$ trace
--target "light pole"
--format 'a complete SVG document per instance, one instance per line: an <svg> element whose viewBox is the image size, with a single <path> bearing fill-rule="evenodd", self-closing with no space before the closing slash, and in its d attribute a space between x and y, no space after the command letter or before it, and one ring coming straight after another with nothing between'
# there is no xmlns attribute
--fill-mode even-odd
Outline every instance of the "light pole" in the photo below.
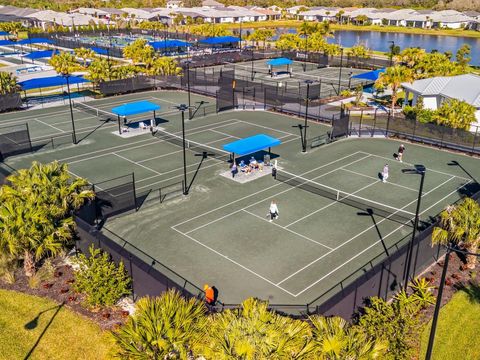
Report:
<svg viewBox="0 0 480 360"><path fill-rule="evenodd" d="M393 64L393 54L395 46L395 42L393 41L389 41L390 44L391 42L390 51L390 62L389 66L391 67Z"/></svg>
<svg viewBox="0 0 480 360"><path fill-rule="evenodd" d="M240 28L239 35L240 41L239 40L240 51L242 48L242 26L243 20L241 17L240 22Z"/></svg>
<svg viewBox="0 0 480 360"><path fill-rule="evenodd" d="M408 247L407 254L407 262L405 270L404 289L406 290L408 286L408 280L409 282L411 264L413 252L413 246L418 225L419 221L419 215L423 190L424 180L426 172L426 169L424 165L414 165L414 169L402 169L402 173L407 174L420 175L421 179L420 183L416 209L414 223L411 240Z"/></svg>
<svg viewBox="0 0 480 360"><path fill-rule="evenodd" d="M310 98L309 99L310 93L310 86L315 81L311 80L306 80L305 82L307 85L307 91L305 107L305 116L303 130L303 137L302 152L306 154L307 148L307 130L308 124L307 126L308 116L308 110Z"/></svg>
<svg viewBox="0 0 480 360"><path fill-rule="evenodd" d="M251 59L251 79L253 82L254 78L254 49L252 46L251 50L252 54Z"/></svg>
<svg viewBox="0 0 480 360"><path fill-rule="evenodd" d="M306 71L306 66L308 54L308 33L305 33L305 50L304 61L304 65L303 69L305 73Z"/></svg>
<svg viewBox="0 0 480 360"><path fill-rule="evenodd" d="M191 110L191 99L190 80L190 61L186 60L188 61L185 62L187 66L187 88L188 102L189 118L187 119L191 120L192 115Z"/></svg>
<svg viewBox="0 0 480 360"><path fill-rule="evenodd" d="M63 74L66 80L67 90L68 94L70 111L72 127L72 133L73 143L76 144L77 144L76 133L74 119L72 103L70 89L69 83L69 79L70 75L68 74Z"/></svg>
<svg viewBox="0 0 480 360"><path fill-rule="evenodd" d="M184 114L187 109L190 107L185 104L181 104L177 106L174 107L177 109L181 112L182 128L182 140L183 160L184 182L183 188L183 193L184 195L188 195L187 177L186 154L186 150L185 129L185 118Z"/></svg>
<svg viewBox="0 0 480 360"><path fill-rule="evenodd" d="M338 79L338 94L340 94L341 90L341 78L342 74L343 60L343 55L344 49L342 48L340 48L341 55L340 60L339 81Z"/></svg>
<svg viewBox="0 0 480 360"><path fill-rule="evenodd" d="M456 248L452 248L449 243L447 246L447 253L446 253L440 282L434 311L427 350L425 360L430 360L432 354L435 336L437 323L442 300L443 290L444 289L446 276L448 269L450 254L453 251L457 253L461 254L465 256L470 255L476 256L477 258L480 257L480 253L473 253L463 250Z"/></svg>

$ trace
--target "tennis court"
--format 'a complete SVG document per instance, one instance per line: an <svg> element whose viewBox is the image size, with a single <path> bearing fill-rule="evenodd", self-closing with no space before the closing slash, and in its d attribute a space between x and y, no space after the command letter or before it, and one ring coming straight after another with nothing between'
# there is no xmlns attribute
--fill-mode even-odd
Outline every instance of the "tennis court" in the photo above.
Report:
<svg viewBox="0 0 480 360"><path fill-rule="evenodd" d="M253 68L255 81L260 81L276 83L285 83L289 84L301 82L308 80L319 82L338 84L339 78L343 87L349 84L353 87L365 81L358 79L350 79L351 76L366 72L367 70L351 68L342 68L342 70L338 67L319 67L318 64L308 62L294 61L289 67L292 77L288 76L272 77L268 70L267 60L256 60L239 63L230 63L220 66L214 67L217 71L222 67L226 69L235 69L236 76L240 76L251 77ZM274 67L274 71L286 71L287 66Z"/></svg>
<svg viewBox="0 0 480 360"><path fill-rule="evenodd" d="M240 138L262 133L281 139L282 144L274 149L279 168L277 180L268 175L242 184L219 175L229 167L220 157L207 159L203 164L189 195L162 202L153 202L134 213L121 215L107 220L103 231L111 231L198 286L207 283L217 286L221 300L226 303L238 303L250 296L266 299L275 304L307 304L356 271L369 268L372 261L385 258L388 250L402 245L410 239L420 177L403 174L401 170L420 163L427 167L421 210L421 219L426 221L440 210L477 186L475 179L480 177L480 159L408 143L403 163L396 162L392 156L400 142L386 139L346 139L301 153L298 129L292 127L303 120L264 111L232 111L193 118L186 122L186 137L194 146L187 153L187 168L190 181L200 160L195 143L222 156L222 145ZM114 134L116 122L108 122L75 108L77 131L84 137L77 146L66 143L53 147L44 146L31 154L7 158L7 164L14 168L28 167L32 160L47 161L57 160L68 163L73 174L98 182L134 172L137 191L143 192L182 181L182 151L177 142L168 141L162 136L152 136L148 131L143 135L124 139ZM106 99L90 103L102 110L133 100L148 100L163 106L157 115L162 129L170 134L180 134L180 115L172 106L186 101L187 95L181 92L150 92ZM28 122L33 138L64 135L71 130L68 108L62 107L0 116L0 124ZM267 217L269 205L273 198L278 204L280 217L272 223ZM308 138L326 133L330 127L311 122ZM387 162L391 168L388 183L382 183L377 176ZM194 102L212 100L194 94ZM140 258L144 255L131 248ZM460 165L449 165L454 160Z"/></svg>

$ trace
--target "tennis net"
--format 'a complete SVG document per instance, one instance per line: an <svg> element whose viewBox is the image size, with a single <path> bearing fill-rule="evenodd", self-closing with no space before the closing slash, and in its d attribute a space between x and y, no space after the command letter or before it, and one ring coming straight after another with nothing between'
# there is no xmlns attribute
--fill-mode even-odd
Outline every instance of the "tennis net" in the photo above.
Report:
<svg viewBox="0 0 480 360"><path fill-rule="evenodd" d="M95 116L104 121L108 121L113 120L118 116L114 114L103 110L98 109L88 105L81 103L73 103L73 107L81 111Z"/></svg>
<svg viewBox="0 0 480 360"><path fill-rule="evenodd" d="M250 74L252 73L252 68L251 64L249 65L241 65L237 63L224 62L224 68L227 69L232 69L239 72L242 72ZM268 75L270 74L268 68L258 65L254 63L253 68L253 72L256 73L266 74Z"/></svg>
<svg viewBox="0 0 480 360"><path fill-rule="evenodd" d="M373 215L377 215L404 224L412 226L416 214L399 209L349 193L321 184L309 179L304 178L300 176L289 173L283 170L277 170L276 176L276 180L283 182L287 184L301 189L353 207L366 212L366 214Z"/></svg>
<svg viewBox="0 0 480 360"><path fill-rule="evenodd" d="M185 141L186 147L190 150L195 152L200 153L206 152L216 159L226 162L228 162L231 160L230 155L228 152L212 147L208 145L202 144L186 139ZM183 141L182 137L165 131L157 128L155 132L155 136L160 139L178 146L183 147Z"/></svg>

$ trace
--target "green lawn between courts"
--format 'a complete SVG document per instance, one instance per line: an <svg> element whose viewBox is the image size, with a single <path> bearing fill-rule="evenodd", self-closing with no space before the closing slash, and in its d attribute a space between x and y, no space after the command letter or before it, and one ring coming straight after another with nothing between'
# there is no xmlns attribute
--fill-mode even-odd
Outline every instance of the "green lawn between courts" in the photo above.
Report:
<svg viewBox="0 0 480 360"><path fill-rule="evenodd" d="M29 359L47 359L51 360L58 359L86 359L91 360L108 358L113 345L112 340L107 332L103 332L99 327L92 322L74 313L65 307L61 307L57 314L59 305L50 300L7 290L0 290L0 359L10 360L27 358L27 354L33 349Z"/></svg>
<svg viewBox="0 0 480 360"><path fill-rule="evenodd" d="M468 360L473 360L480 359L480 349L478 345L480 338L480 318L478 315L480 311L480 293L478 287L470 287L466 291L462 290L456 293L450 301L441 309L437 326L436 334L432 358L434 360L455 360L459 359ZM424 359L427 348L431 325L431 320L424 329L421 340L421 348L420 359Z"/></svg>

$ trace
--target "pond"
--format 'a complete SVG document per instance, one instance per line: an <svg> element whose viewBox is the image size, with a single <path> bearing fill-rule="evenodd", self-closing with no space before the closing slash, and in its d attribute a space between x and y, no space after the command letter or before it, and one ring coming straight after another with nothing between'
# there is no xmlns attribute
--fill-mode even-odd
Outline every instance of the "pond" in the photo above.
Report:
<svg viewBox="0 0 480 360"><path fill-rule="evenodd" d="M334 37L328 39L328 43L337 43L344 47L351 47L357 44L361 44L373 50L377 51L388 52L391 45L390 41L393 41L402 49L410 47L418 47L423 48L430 52L434 50L441 52L449 51L454 55L459 48L464 44L470 45L471 49L471 64L480 66L480 38L448 36L396 33L392 33L369 31L338 30L334 32ZM277 34L271 40L276 40L282 33L296 33L296 28L276 28ZM251 33L254 29L243 29L247 33Z"/></svg>

